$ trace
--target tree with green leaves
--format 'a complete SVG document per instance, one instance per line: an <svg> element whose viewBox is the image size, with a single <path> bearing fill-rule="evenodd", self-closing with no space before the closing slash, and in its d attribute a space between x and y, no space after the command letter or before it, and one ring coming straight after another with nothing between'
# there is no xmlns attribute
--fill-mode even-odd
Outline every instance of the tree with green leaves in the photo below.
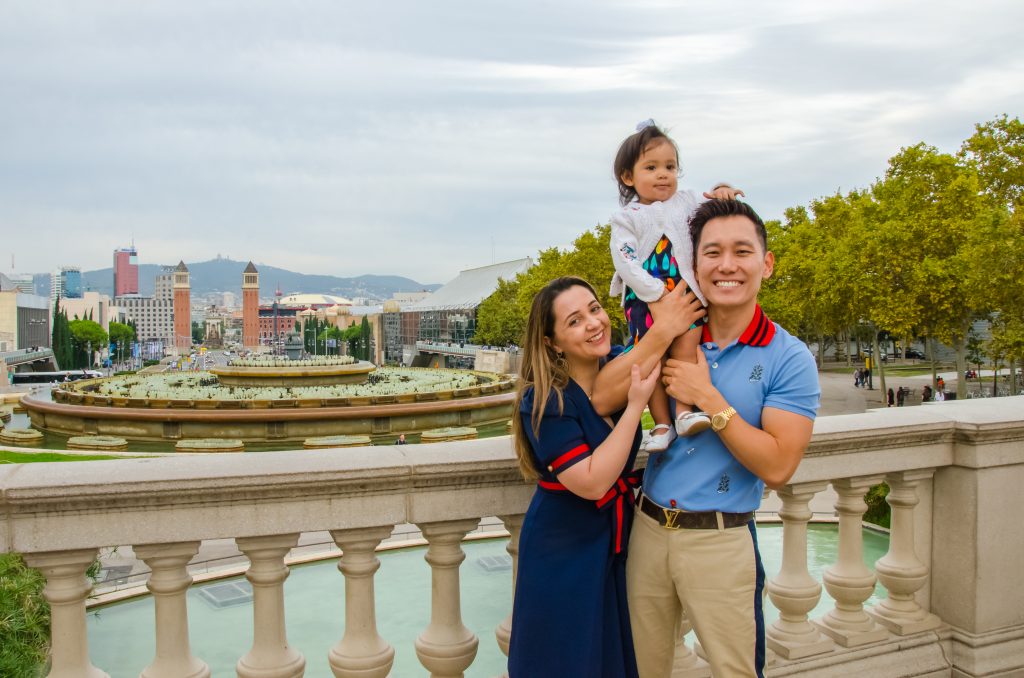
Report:
<svg viewBox="0 0 1024 678"><path fill-rule="evenodd" d="M93 367L93 359L96 352L104 348L109 343L109 335L98 322L86 319L82 320L76 319L69 322L72 345L74 349L73 369Z"/></svg>
<svg viewBox="0 0 1024 678"><path fill-rule="evenodd" d="M117 362L122 362L128 354L130 356L130 345L135 341L136 337L135 329L129 324L125 324L114 321L110 321L108 328L110 342L116 346L117 353L116 358Z"/></svg>
<svg viewBox="0 0 1024 678"><path fill-rule="evenodd" d="M553 247L539 252L534 266L518 275L511 281L500 281L497 289L477 308L477 323L473 343L495 345L521 344L530 307L534 297L550 280L563 276L581 277L592 285L611 318L613 334L620 339L624 336L626 326L619 299L611 297L608 292L614 269L610 255L610 225L600 225L591 230L584 231L573 243L571 248L565 251Z"/></svg>
<svg viewBox="0 0 1024 678"><path fill-rule="evenodd" d="M987 193L1014 211L1024 203L1024 124L1017 117L1011 118L1004 114L994 120L976 125L974 134L963 143L958 157L975 169L981 179L982 186Z"/></svg>

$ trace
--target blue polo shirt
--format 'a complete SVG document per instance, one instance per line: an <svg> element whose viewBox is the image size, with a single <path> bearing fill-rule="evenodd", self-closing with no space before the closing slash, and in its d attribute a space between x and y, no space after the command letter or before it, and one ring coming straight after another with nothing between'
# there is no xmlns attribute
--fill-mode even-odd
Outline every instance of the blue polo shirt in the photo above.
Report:
<svg viewBox="0 0 1024 678"><path fill-rule="evenodd" d="M708 364L712 383L746 422L760 429L762 408L770 407L796 413L813 420L819 405L820 389L816 364L806 345L772 322L757 305L751 324L736 341L724 347L714 344L705 325L701 345ZM716 432L709 429L693 436L677 438L667 451L650 456L643 481L643 493L659 505L695 511L747 512L758 509L764 489L764 482L740 464L727 449Z"/></svg>

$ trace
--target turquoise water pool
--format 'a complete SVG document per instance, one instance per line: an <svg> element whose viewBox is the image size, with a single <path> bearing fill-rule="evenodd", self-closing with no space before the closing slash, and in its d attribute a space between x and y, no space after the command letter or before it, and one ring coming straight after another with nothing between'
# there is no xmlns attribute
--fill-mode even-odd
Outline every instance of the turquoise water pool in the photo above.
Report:
<svg viewBox="0 0 1024 678"><path fill-rule="evenodd" d="M335 559L293 567L285 585L288 642L306 656L306 677L332 678L326 655L344 634L344 581ZM414 639L428 626L430 611L431 571L423 559L425 546L380 553L381 566L375 577L379 633L397 650L392 676L417 676L426 673L415 656ZM506 555L504 538L463 543L466 559L460 570L463 623L480 638L478 656L465 675L470 678L491 678L503 672L505 659L495 641L494 630L511 610L511 569L495 569L496 562ZM150 663L155 652L153 601L149 596L91 610L87 616L90 653L93 663L114 678L134 678ZM189 624L192 652L209 665L214 677L235 676L235 662L250 649L252 636L252 602L218 608L208 601L209 587L224 583L247 584L242 577L192 586L188 594ZM808 563L812 576L820 581L822 571L835 562L838 543L836 525L810 525L808 533ZM780 570L783 532L780 525L767 525L757 528L764 567L769 578ZM870 567L888 550L888 536L864 530L865 563ZM833 604L825 591L812 616L822 616ZM764 609L769 624L778 615L769 600ZM885 595L879 586L868 605Z"/></svg>

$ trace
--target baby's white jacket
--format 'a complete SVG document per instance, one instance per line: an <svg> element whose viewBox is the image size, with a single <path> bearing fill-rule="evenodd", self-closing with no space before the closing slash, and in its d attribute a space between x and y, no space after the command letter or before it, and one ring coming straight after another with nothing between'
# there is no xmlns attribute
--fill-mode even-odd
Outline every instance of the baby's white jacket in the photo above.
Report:
<svg viewBox="0 0 1024 678"><path fill-rule="evenodd" d="M689 228L689 221L696 209L704 200L702 195L690 189L678 190L669 200L644 205L635 200L611 216L610 247L613 264L616 270L610 286L610 293L624 299L626 286L632 289L640 300L650 303L659 299L665 288L663 281L653 276L641 266L651 254L663 234L669 238L681 277L705 306L706 301L696 282L693 270L693 251Z"/></svg>

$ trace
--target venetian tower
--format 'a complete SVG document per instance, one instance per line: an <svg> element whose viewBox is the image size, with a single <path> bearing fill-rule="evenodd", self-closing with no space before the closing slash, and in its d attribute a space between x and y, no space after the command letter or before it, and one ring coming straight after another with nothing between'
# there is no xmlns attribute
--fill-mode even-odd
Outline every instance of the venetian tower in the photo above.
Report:
<svg viewBox="0 0 1024 678"><path fill-rule="evenodd" d="M187 351L191 348L192 340L190 298L190 280L189 271L181 260L173 272L173 292L174 344L181 351Z"/></svg>
<svg viewBox="0 0 1024 678"><path fill-rule="evenodd" d="M243 272L242 297L242 316L243 320L242 343L245 348L255 348L259 346L259 274L251 260Z"/></svg>

